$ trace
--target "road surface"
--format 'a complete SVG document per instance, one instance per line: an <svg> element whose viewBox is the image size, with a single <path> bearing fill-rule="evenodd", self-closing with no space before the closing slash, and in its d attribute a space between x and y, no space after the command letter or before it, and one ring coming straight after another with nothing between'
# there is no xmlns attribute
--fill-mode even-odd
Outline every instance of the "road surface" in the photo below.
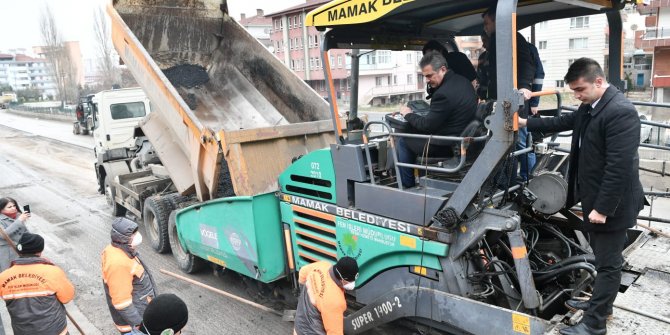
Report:
<svg viewBox="0 0 670 335"><path fill-rule="evenodd" d="M77 289L75 300L66 307L87 334L118 334L110 318L103 291L100 270L100 253L109 242L109 231L112 218L103 195L98 194L93 165L93 137L71 134L71 123L27 118L0 111L0 196L15 197L21 205L30 204L34 216L27 223L30 230L43 235L46 241L44 256L63 268ZM145 243L139 247L142 258L154 275L160 293L175 293L188 304L190 315L184 334L292 334L292 324L281 320L278 316L184 283L160 273L159 268L179 273L170 254L158 255ZM210 270L187 276L214 287L274 308L279 305L260 299L257 286L231 271L215 277ZM660 331L649 331L643 326L633 326L639 317L617 309L612 334L629 334L633 327L636 334L651 334L670 333L670 329L662 323L657 326ZM664 239L649 240L649 251L637 257L646 257L651 252L667 255L670 246ZM653 215L670 219L669 199L655 199ZM412 334L408 330L394 326L370 332L376 334ZM12 334L8 315L4 306L0 308L6 334ZM652 311L657 308L660 314L669 308L667 302L653 308L642 306L641 309ZM630 307L635 301L627 301L624 293L616 300ZM669 231L670 225L651 223L655 227ZM78 334L70 325L71 334ZM649 214L647 208L642 214ZM643 324L651 324L648 319Z"/></svg>
<svg viewBox="0 0 670 335"><path fill-rule="evenodd" d="M13 115L0 110L0 196L14 197L21 205L30 204L33 215L27 224L30 231L42 234L45 239L45 250L43 255L64 269L76 288L76 298L67 307L87 334L118 334L109 315L102 285L100 265L100 253L110 241L110 228L112 217L107 214L108 208L103 195L98 194L93 162L92 137L72 134L70 124L56 121L37 120ZM160 293L175 293L187 302L190 314L185 334L292 334L292 323L284 322L277 316L222 296L216 295L159 273L159 268L181 274L170 254L158 255L150 247L146 242L139 249L142 258L154 275ZM247 287L237 274L231 272L219 277L213 275L210 270L189 277L247 299L254 299L255 287ZM4 306L0 307L6 334L12 334L8 315ZM70 327L71 334L77 334L75 327Z"/></svg>

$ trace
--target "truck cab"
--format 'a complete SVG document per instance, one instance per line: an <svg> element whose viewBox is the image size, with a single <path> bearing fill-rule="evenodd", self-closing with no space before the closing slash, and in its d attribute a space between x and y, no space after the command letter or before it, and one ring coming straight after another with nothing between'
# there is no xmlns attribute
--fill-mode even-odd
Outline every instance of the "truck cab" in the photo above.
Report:
<svg viewBox="0 0 670 335"><path fill-rule="evenodd" d="M157 156L153 147L140 128L140 123L151 111L151 105L149 99L141 88L129 88L104 91L97 93L92 99L93 136L95 145L94 150L96 160L94 164L99 186L98 192L106 195L109 204L114 207L113 215L121 215L126 212L121 205L115 202L118 185L114 183L117 176L144 171L150 168L150 164L156 165L160 164L160 160Z"/></svg>
<svg viewBox="0 0 670 335"><path fill-rule="evenodd" d="M150 105L149 100L141 88L131 88L127 89L110 90L97 93L92 99L95 111L94 134L96 156L103 156L101 159L103 162L124 156L127 158L131 156L126 151L135 149L137 142L135 136L135 132L143 118L150 113Z"/></svg>

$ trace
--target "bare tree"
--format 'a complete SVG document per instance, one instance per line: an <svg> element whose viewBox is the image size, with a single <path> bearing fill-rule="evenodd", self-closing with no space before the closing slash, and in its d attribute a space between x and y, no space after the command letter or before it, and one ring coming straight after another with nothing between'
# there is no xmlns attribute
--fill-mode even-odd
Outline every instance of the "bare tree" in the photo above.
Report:
<svg viewBox="0 0 670 335"><path fill-rule="evenodd" d="M40 20L40 27L42 38L45 44L43 51L51 67L52 73L57 85L58 94L60 98L62 107L68 101L75 98L77 87L76 69L69 58L68 52L56 22L52 10L48 4L42 9Z"/></svg>
<svg viewBox="0 0 670 335"><path fill-rule="evenodd" d="M96 49L98 57L98 69L100 72L102 80L101 84L107 89L111 88L112 85L118 81L118 69L114 66L113 55L113 47L111 41L111 32L107 20L107 18L102 7L98 7L94 12L94 32L97 43Z"/></svg>

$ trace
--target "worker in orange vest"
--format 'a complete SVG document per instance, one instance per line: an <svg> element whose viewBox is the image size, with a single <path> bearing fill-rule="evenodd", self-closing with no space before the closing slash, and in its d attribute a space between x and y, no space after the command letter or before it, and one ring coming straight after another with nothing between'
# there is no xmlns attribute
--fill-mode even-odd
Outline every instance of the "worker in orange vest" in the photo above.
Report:
<svg viewBox="0 0 670 335"><path fill-rule="evenodd" d="M41 256L44 246L44 240L40 235L27 232L22 235L16 248L20 258L13 261L11 267L0 274L0 295L6 303L11 319L14 335L60 335L67 334L67 317L64 305L73 299L75 291L74 287L62 269Z"/></svg>
<svg viewBox="0 0 670 335"><path fill-rule="evenodd" d="M142 321L142 316L147 306L156 294L152 277L138 256L137 248L142 241L142 237L135 222L118 216L112 223L111 237L112 243L105 248L102 254L102 270L104 287L110 312L117 329L122 334L129 334L138 329Z"/></svg>
<svg viewBox="0 0 670 335"><path fill-rule="evenodd" d="M356 259L344 256L334 265L325 261L320 261L304 266L299 273L299 282L302 286L295 317L294 327L294 334L298 335L309 334L316 334L339 335L343 334L344 322L344 313L347 307L344 290L354 290L359 271Z"/></svg>

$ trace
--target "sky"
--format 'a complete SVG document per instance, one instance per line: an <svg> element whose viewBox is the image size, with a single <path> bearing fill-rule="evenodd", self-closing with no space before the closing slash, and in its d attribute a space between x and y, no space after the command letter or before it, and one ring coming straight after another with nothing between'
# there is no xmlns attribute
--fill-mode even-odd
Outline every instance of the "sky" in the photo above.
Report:
<svg viewBox="0 0 670 335"><path fill-rule="evenodd" d="M10 49L23 48L30 52L33 46L43 45L39 25L40 14L42 10L48 3L54 13L55 19L66 41L79 41L84 59L96 58L95 49L95 43L93 29L93 14L96 9L107 4L109 0L0 0L0 52ZM274 12L303 3L306 0L228 0L229 13L238 20L241 13L246 13L248 17L255 15L257 8L263 9L266 14Z"/></svg>

